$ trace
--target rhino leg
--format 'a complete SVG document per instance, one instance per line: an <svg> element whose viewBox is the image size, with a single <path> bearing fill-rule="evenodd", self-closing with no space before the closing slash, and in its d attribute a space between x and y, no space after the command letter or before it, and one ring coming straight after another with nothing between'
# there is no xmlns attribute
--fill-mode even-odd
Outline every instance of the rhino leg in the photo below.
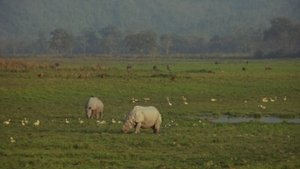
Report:
<svg viewBox="0 0 300 169"><path fill-rule="evenodd" d="M141 123L142 122L138 122L136 126L135 132L136 134L140 133Z"/></svg>
<svg viewBox="0 0 300 169"><path fill-rule="evenodd" d="M97 121L99 118L99 112L96 112L95 114L96 116Z"/></svg>
<svg viewBox="0 0 300 169"><path fill-rule="evenodd" d="M157 131L154 125L152 128L153 129L153 133L157 133Z"/></svg>
<svg viewBox="0 0 300 169"><path fill-rule="evenodd" d="M91 114L90 119L94 119L93 118L95 114L94 110L91 110Z"/></svg>
<svg viewBox="0 0 300 169"><path fill-rule="evenodd" d="M153 129L153 133L158 134L159 134L159 130L161 129L155 127L154 125L152 128Z"/></svg>
<svg viewBox="0 0 300 169"><path fill-rule="evenodd" d="M96 117L97 121L100 117L101 120L103 117L103 110L100 110L102 109L98 107L95 111L96 113Z"/></svg>
<svg viewBox="0 0 300 169"><path fill-rule="evenodd" d="M155 125L153 127L153 131L155 134L159 134L160 128L160 123L158 120Z"/></svg>
<svg viewBox="0 0 300 169"><path fill-rule="evenodd" d="M101 115L99 115L101 120L102 118L103 120L103 112L101 110L99 114Z"/></svg>

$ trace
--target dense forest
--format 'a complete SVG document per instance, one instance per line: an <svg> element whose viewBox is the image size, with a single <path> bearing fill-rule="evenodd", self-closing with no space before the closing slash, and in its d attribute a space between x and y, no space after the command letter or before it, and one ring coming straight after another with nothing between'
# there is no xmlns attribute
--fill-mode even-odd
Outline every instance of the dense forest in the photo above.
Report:
<svg viewBox="0 0 300 169"><path fill-rule="evenodd" d="M4 56L13 55L41 55L45 54L64 55L130 55L134 54L141 55L164 55L222 53L244 53L256 57L299 57L300 31L300 15L298 10L300 6L300 0L253 0L249 1L233 0L224 1L220 0L150 0L88 0L84 1L78 0L54 0L50 1L44 0L37 1L33 0L0 0L0 55Z"/></svg>

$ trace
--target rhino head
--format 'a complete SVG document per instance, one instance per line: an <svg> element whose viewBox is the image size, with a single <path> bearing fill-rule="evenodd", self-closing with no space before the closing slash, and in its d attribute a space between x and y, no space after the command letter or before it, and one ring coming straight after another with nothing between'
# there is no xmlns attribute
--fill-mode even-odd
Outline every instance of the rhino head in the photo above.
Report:
<svg viewBox="0 0 300 169"><path fill-rule="evenodd" d="M87 119L88 117L90 119L92 117L93 113L93 111L91 107L87 107L86 110Z"/></svg>
<svg viewBox="0 0 300 169"><path fill-rule="evenodd" d="M124 133L128 133L128 132L132 127L133 129L133 125L130 123L131 122L127 120L124 124L122 128L122 132Z"/></svg>

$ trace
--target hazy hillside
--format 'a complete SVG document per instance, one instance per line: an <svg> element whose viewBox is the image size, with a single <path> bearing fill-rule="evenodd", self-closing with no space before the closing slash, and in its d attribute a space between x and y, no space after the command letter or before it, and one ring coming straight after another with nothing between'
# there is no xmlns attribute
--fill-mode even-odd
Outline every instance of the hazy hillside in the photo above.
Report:
<svg viewBox="0 0 300 169"><path fill-rule="evenodd" d="M19 37L35 37L40 32L48 33L55 28L64 28L71 31L75 34L86 29L91 28L97 30L108 25L114 25L125 31L153 30L159 33L164 33L168 32L188 35L191 34L197 34L201 36L210 36L216 34L220 35L234 32L235 30L250 27L266 27L272 18L280 16L285 16L293 19L300 20L300 15L298 9L300 9L300 4L298 0L50 0L0 0L0 37L12 36Z"/></svg>

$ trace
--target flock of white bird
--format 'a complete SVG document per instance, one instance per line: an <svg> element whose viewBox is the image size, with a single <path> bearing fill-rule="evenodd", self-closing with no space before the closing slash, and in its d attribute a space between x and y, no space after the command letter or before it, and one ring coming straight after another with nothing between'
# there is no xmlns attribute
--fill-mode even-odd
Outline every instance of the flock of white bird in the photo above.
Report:
<svg viewBox="0 0 300 169"><path fill-rule="evenodd" d="M23 118L25 119L21 120L21 122L20 122L22 126L25 126L29 124L29 120L28 122L27 118ZM40 120L36 120L36 121L32 123L32 125L37 127L40 126L41 123ZM97 125L101 125L106 124L106 121L105 120L99 121L101 120L97 120L96 123ZM11 124L12 123L11 119L9 119L3 122L3 124L7 126ZM114 119L112 119L111 122L113 124L121 124L122 122L120 120L118 121ZM79 124L83 124L84 122L85 121L80 118L78 118L78 122ZM70 124L72 122L67 118L65 118L65 122L66 124Z"/></svg>
<svg viewBox="0 0 300 169"><path fill-rule="evenodd" d="M263 97L261 101L264 103L273 102L274 102L278 101L278 97L276 96L274 97ZM187 98L184 96L182 96L183 103L184 105L188 105ZM264 110L268 108L265 105L259 104L258 107L259 108ZM174 105L173 104L170 100L170 98L168 97L166 97L167 103L170 106ZM210 98L210 101L213 102L217 102L218 100L218 99L214 98ZM285 102L286 100L287 102L287 96L284 96L282 100ZM247 104L248 102L248 100L244 100L244 103ZM132 103L134 103L138 101L138 99L135 99L135 102ZM220 100L218 101L222 101L222 99L219 99Z"/></svg>
<svg viewBox="0 0 300 169"><path fill-rule="evenodd" d="M261 101L264 103L273 102L274 102L278 101L278 97L276 96L274 97L263 97ZM265 105L261 104L259 104L258 107L259 108L263 110L267 109L267 107ZM285 102L287 101L287 96L284 96L282 100Z"/></svg>
<svg viewBox="0 0 300 169"><path fill-rule="evenodd" d="M274 102L278 101L278 97L276 96L274 97L263 97L261 100L261 102L266 103L270 102ZM166 124L165 127L176 126L178 126L178 123L175 122L175 120L171 120L171 122ZM21 126L25 126L29 124L29 122L27 118L25 116L25 118L21 120ZM37 120L33 122L32 125L37 127L41 125L41 124L40 120ZM11 119L9 119L3 122L3 124L7 126L11 124L12 123ZM102 125L106 124L106 122L105 120L99 121L101 120L97 120L96 123L98 125ZM184 96L181 97L184 105L188 105L187 98ZM111 118L111 123L114 124L120 124L123 122L112 119ZM170 107L171 106L173 105L169 97L166 97L167 103ZM258 108L264 110L268 107L264 106L266 105L260 104L259 103ZM135 98L131 98L131 102L134 103L140 102L139 101L139 100ZM80 118L78 118L78 122L79 124L83 124L84 122L85 121ZM15 143L17 141L12 137L9 138L11 143ZM143 98L143 99L145 103L150 101L152 99L148 98ZM69 119L65 118L65 124L70 124L71 122ZM216 102L219 101L215 98L211 98L210 101L212 102ZM287 96L284 96L282 100L285 102L287 101ZM247 102L248 104L248 100L244 100L245 105ZM204 123L200 120L199 119L199 123L202 123L202 126ZM194 126L198 125L194 123L193 126Z"/></svg>
<svg viewBox="0 0 300 169"><path fill-rule="evenodd" d="M188 105L187 98L184 96L181 97L184 105ZM172 104L169 97L166 97L167 102L169 106L170 106L174 105Z"/></svg>
<svg viewBox="0 0 300 169"><path fill-rule="evenodd" d="M187 98L184 96L182 96L183 104L188 105ZM136 98L132 97L131 100L132 103L138 103L140 100ZM148 97L144 97L143 99L146 104L148 102L152 99ZM172 104L169 97L166 97L167 102L169 106L170 106L174 105Z"/></svg>
<svg viewBox="0 0 300 169"><path fill-rule="evenodd" d="M21 126L23 126L30 125L28 120L29 119L25 118L20 121ZM39 120L34 121L31 125L37 127L39 127L41 125L41 121ZM101 120L97 120L96 123L97 127L99 125L103 125L107 123L105 120L99 121ZM8 126L12 124L12 120L10 119L7 120L2 123L6 126ZM111 123L114 124L122 124L122 122L120 120L118 121L114 119L111 119ZM64 123L67 125L71 123L71 120L67 118L65 118ZM11 143L15 143L16 141L13 137L9 137L9 139ZM80 118L78 118L78 122L79 124L83 124L84 122L85 121ZM77 123L75 122L74 122L72 123Z"/></svg>

